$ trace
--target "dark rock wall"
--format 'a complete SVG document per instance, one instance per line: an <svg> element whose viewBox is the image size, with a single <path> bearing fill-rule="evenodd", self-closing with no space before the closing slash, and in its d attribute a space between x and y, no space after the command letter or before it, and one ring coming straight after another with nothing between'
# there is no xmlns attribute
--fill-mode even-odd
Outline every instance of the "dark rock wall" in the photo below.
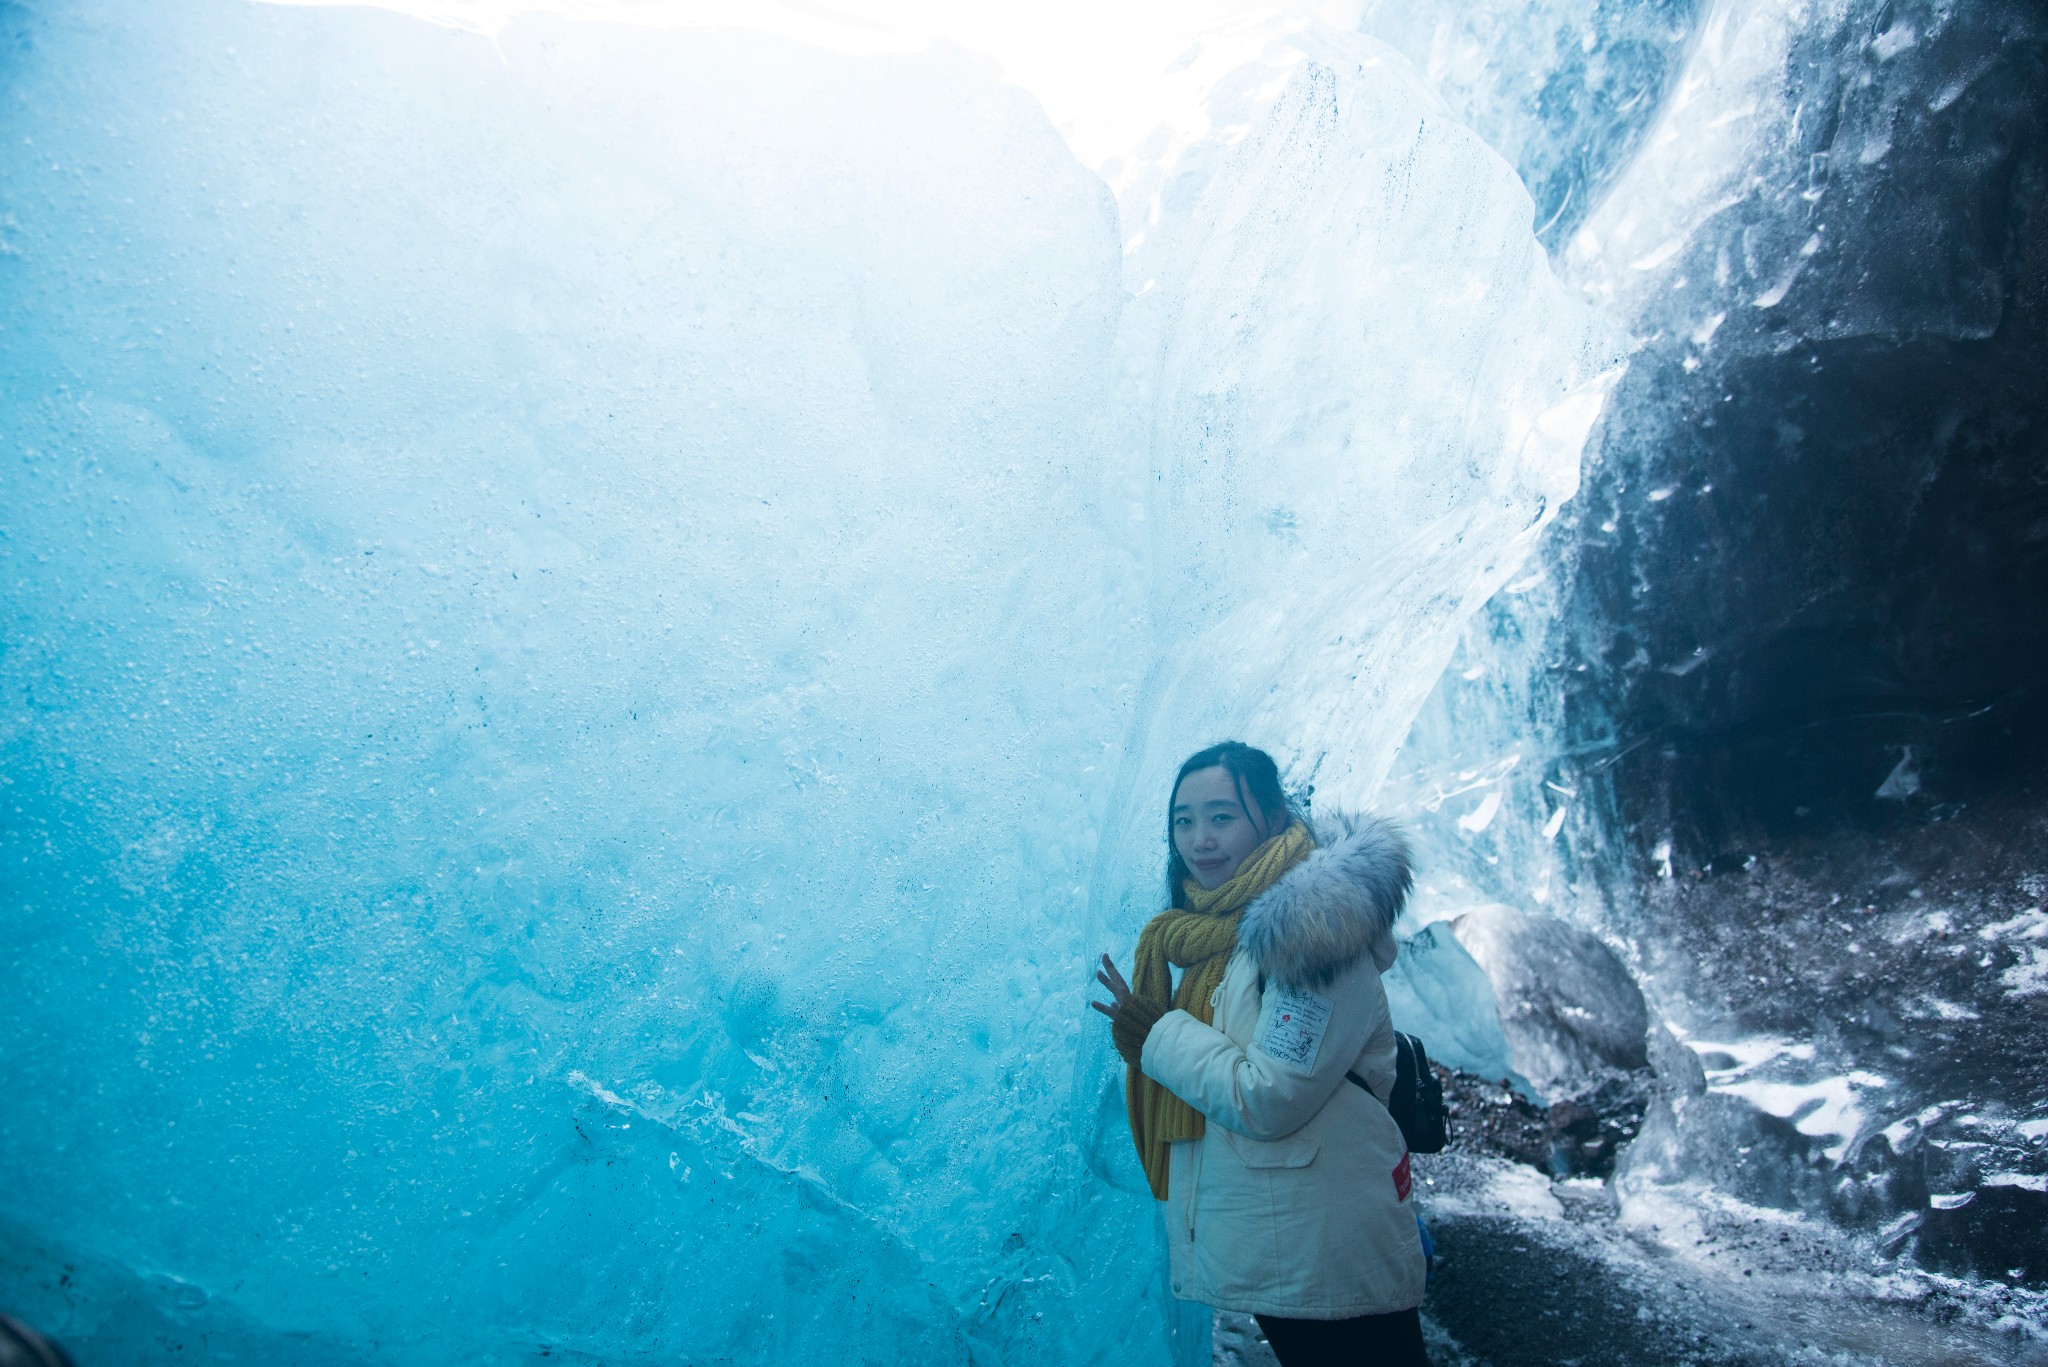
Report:
<svg viewBox="0 0 2048 1367"><path fill-rule="evenodd" d="M1796 43L1782 73L1792 126L1740 197L1691 233L1664 289L1629 319L1639 345L1588 446L1582 489L1545 536L1541 586L1495 600L1420 719L1392 794L1413 806L1460 764L1480 765L1517 743L1522 757L1506 820L1479 838L1455 837L1467 875L1505 901L1528 897L1532 870L1554 862L1562 886L1624 908L1640 878L1662 872L1666 842L1676 872L1724 866L1776 841L1947 818L1994 794L2032 794L2048 741L2048 143L2048 15L2037 5L1866 4ZM1561 804L1567 815L1555 847L1528 837Z"/></svg>
<svg viewBox="0 0 2048 1367"><path fill-rule="evenodd" d="M1587 669L1559 692L1565 736L1613 744L1601 769L1631 849L1644 858L1667 837L1682 871L1802 834L1952 816L1971 800L2032 785L2048 732L2048 406L2048 58L2040 15L2029 6L1978 5L1940 24L1929 6L1884 5L1798 45L1791 70L1807 188L1756 198L1756 214L1726 213L1693 239L1684 276L1720 297L1689 311L1727 314L1709 342L1661 329L1635 358L1601 426L1578 509L1553 545L1565 583L1565 647ZM1776 304L1760 308L1754 289L1809 242L1818 244ZM1878 39L1900 27L1918 34L1914 46L1882 59Z"/></svg>

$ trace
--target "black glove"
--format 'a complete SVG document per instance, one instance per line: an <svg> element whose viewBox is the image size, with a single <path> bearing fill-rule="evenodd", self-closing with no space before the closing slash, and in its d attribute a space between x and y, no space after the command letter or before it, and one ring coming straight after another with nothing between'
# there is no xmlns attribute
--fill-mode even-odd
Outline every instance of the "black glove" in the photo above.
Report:
<svg viewBox="0 0 2048 1367"><path fill-rule="evenodd" d="M1164 1013L1159 1007L1133 994L1126 998L1112 1021L1113 1042L1118 1052L1127 1063L1134 1067L1139 1065L1143 1047L1151 1029Z"/></svg>

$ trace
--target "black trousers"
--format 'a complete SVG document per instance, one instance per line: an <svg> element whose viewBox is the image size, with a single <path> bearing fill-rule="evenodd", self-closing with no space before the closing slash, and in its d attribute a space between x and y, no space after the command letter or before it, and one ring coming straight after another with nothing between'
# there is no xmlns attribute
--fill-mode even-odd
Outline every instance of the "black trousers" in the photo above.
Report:
<svg viewBox="0 0 2048 1367"><path fill-rule="evenodd" d="M1259 1315L1255 1317L1282 1367L1429 1367L1417 1308L1405 1311L1333 1321L1289 1319Z"/></svg>

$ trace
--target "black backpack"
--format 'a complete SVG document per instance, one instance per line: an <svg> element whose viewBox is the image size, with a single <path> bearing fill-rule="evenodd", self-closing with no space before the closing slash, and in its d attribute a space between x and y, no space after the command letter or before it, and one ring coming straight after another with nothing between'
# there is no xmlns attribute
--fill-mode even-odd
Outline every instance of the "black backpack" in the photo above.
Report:
<svg viewBox="0 0 2048 1367"><path fill-rule="evenodd" d="M1448 1113L1441 1084L1432 1067L1421 1039L1396 1031L1397 1069L1392 1091L1385 1104L1411 1152L1423 1154L1440 1153L1448 1143ZM1347 1079L1371 1094L1370 1086L1356 1072L1346 1072Z"/></svg>

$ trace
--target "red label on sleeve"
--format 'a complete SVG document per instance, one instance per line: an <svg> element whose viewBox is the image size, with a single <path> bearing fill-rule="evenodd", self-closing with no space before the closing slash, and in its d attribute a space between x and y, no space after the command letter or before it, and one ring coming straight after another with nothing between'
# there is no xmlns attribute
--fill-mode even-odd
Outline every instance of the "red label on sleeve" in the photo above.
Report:
<svg viewBox="0 0 2048 1367"><path fill-rule="evenodd" d="M1397 1167L1393 1170L1392 1177L1398 1201L1407 1201L1412 1189L1412 1178L1410 1155L1404 1152L1403 1157Z"/></svg>

